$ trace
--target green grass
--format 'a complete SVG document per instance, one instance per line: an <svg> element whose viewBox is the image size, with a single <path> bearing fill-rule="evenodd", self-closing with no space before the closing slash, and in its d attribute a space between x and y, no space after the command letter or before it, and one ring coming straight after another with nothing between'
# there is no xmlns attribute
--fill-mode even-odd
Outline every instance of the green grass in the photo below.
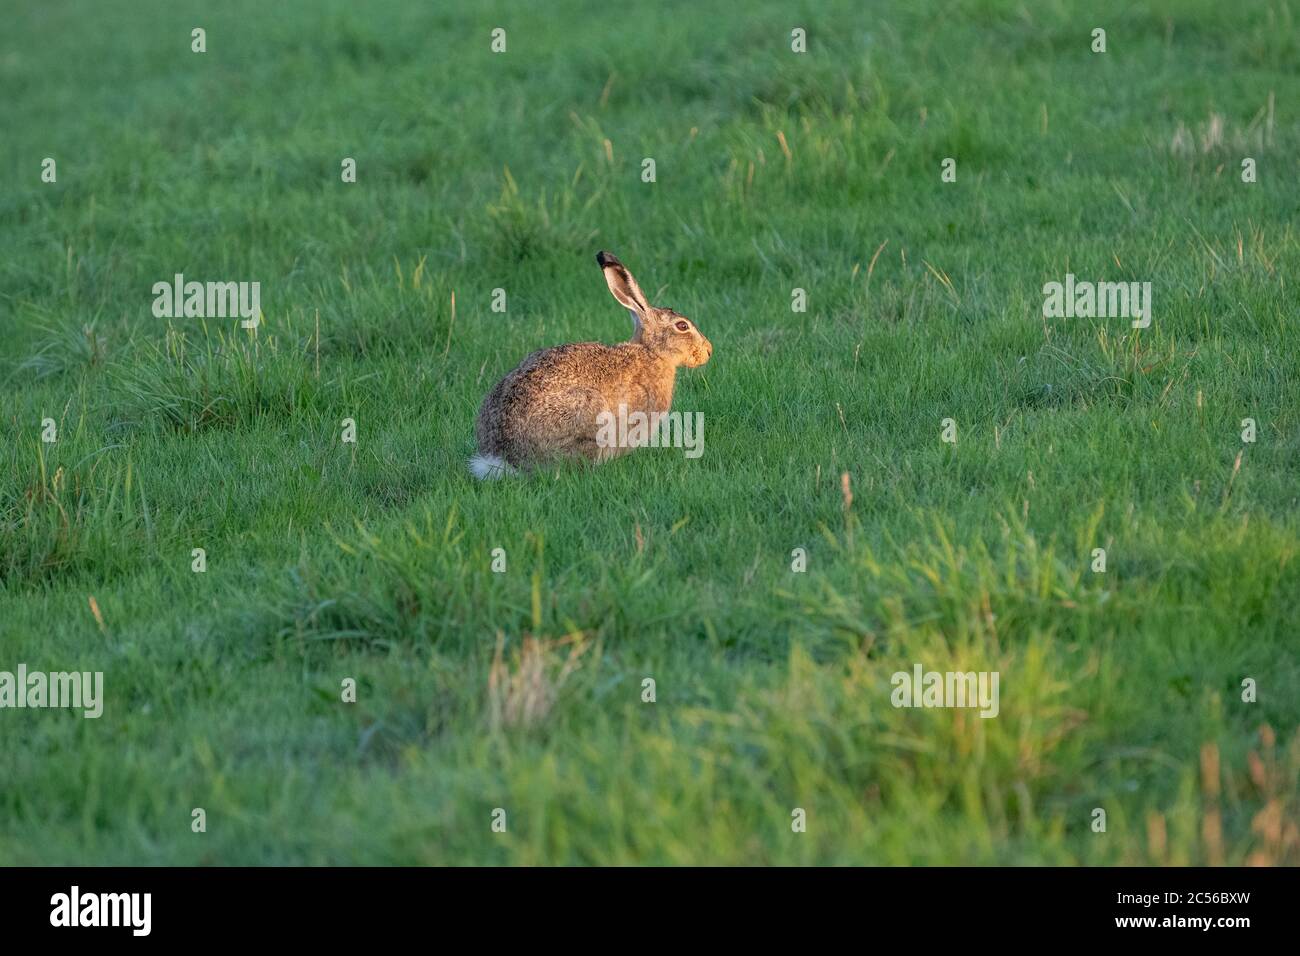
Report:
<svg viewBox="0 0 1300 956"><path fill-rule="evenodd" d="M11 863L846 864L1300 863L1300 508L1300 372L1294 282L1300 260L1300 10L1284 2L856 2L731 4L259 3L48 2L9 12L0 58L0 670L103 670L107 701L98 721L55 710L0 710L0 861ZM624 339L629 327L593 263L598 247L616 251L656 301L693 317L715 346L709 365L679 373L676 408L705 415L703 457L665 448L507 482L475 484L465 470L479 400L526 353L564 341ZM1043 283L1078 278L1152 282L1154 324L1137 332L1123 319L1042 319ZM920 662L929 670L998 670L1001 714L891 707L890 675ZM151 286L179 272L197 280L261 281L264 323L153 317ZM1093 27L1108 29L1108 53L1089 52ZM789 52L794 26L808 30L808 53ZM1242 157L1258 160L1258 183L1240 181ZM939 182L943 158L958 159L957 183ZM190 52L192 27L207 29L207 53ZM508 53L489 52L495 26L507 29ZM57 159L57 184L39 181L44 157ZM791 312L791 289L808 291L808 312ZM357 158L358 182L339 181L346 156ZM942 419L957 421L957 445L940 441ZM507 290L508 313L490 311L493 289Z"/></svg>

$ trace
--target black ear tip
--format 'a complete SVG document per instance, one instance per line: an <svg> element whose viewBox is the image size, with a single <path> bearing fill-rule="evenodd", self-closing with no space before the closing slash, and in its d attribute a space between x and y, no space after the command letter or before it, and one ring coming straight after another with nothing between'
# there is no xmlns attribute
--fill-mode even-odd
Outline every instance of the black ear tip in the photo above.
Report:
<svg viewBox="0 0 1300 956"><path fill-rule="evenodd" d="M597 253L596 258L597 263L603 268L610 266L621 266L622 264L618 258L608 251L601 250Z"/></svg>

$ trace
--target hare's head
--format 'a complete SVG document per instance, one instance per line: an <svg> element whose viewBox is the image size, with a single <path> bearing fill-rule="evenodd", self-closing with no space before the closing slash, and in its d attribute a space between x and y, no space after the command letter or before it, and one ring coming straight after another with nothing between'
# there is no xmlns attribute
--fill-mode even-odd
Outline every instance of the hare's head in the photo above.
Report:
<svg viewBox="0 0 1300 956"><path fill-rule="evenodd" d="M630 311L633 323L633 335L631 341L645 345L668 358L676 365L695 367L705 364L711 356L712 345L691 320L668 308L657 308L650 305L641 289L625 266L611 253L600 251L596 257L611 292L616 300Z"/></svg>

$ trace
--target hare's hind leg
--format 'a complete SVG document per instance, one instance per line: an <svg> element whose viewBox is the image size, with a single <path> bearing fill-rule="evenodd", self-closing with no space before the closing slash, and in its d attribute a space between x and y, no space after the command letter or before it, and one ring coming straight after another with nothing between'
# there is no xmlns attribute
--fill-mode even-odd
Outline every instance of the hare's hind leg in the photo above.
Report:
<svg viewBox="0 0 1300 956"><path fill-rule="evenodd" d="M606 411L604 398L599 391L589 388L575 387L540 396L511 437L511 444L520 459L530 460L583 459L598 461L610 456L611 449L602 447L597 441L602 412Z"/></svg>

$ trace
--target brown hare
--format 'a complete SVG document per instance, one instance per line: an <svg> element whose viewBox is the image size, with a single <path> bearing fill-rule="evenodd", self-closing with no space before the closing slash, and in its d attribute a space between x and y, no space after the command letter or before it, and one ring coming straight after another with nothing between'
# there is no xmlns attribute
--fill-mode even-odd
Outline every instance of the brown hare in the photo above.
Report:
<svg viewBox="0 0 1300 956"><path fill-rule="evenodd" d="M601 423L612 415L638 411L648 416L670 411L677 367L698 367L710 360L712 345L690 320L670 309L651 306L633 276L613 254L601 250L596 257L613 297L630 311L634 327L629 341L613 346L590 342L561 345L532 353L498 383L484 399L476 421L477 452L468 463L474 477L496 478L560 459L604 460L631 450L631 444L617 445L601 439Z"/></svg>

